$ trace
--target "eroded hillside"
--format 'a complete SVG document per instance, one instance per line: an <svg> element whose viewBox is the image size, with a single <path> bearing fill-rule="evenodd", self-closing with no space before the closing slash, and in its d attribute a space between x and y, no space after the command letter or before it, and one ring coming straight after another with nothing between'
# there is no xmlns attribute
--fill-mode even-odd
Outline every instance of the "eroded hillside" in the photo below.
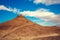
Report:
<svg viewBox="0 0 60 40"><path fill-rule="evenodd" d="M0 40L60 40L60 27L52 26L51 27L47 26L45 27L34 23L29 20L27 20L24 16L20 15L14 19L9 21L2 24L0 24Z"/></svg>

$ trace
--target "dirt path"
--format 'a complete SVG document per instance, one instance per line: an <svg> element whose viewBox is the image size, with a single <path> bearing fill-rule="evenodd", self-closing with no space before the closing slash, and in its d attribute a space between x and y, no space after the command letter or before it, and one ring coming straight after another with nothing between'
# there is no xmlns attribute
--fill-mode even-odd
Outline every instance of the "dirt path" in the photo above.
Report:
<svg viewBox="0 0 60 40"><path fill-rule="evenodd" d="M41 38L48 37L55 36L59 36L59 34L53 33L55 34L43 35L37 36L25 37L21 37L21 40L31 40L35 38Z"/></svg>
<svg viewBox="0 0 60 40"><path fill-rule="evenodd" d="M21 37L21 40L30 40L36 38L40 38L53 36L59 36L59 34L55 33L54 34L50 34L44 35L35 36L25 37ZM0 39L5 37L12 33L13 32L21 27L21 28L27 25L31 25L33 24L26 23L26 24L19 27L17 27L11 30L5 34L0 37ZM18 40L20 38L18 35Z"/></svg>
<svg viewBox="0 0 60 40"><path fill-rule="evenodd" d="M8 32L7 31L4 35L0 36L0 39L6 37L7 36L16 30L23 27L27 25L32 25L32 22L31 24L27 23L26 24L19 27L16 27Z"/></svg>

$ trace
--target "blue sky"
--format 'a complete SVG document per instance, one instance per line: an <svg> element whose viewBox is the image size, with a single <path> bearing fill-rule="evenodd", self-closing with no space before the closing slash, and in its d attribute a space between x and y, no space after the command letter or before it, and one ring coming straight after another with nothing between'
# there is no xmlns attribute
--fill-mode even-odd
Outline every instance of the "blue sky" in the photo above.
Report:
<svg viewBox="0 0 60 40"><path fill-rule="evenodd" d="M60 21L59 21L60 19L59 19L60 18L60 1L58 0L57 1L55 0L54 2L53 0L50 0L48 1L46 0L44 1L44 0L0 0L0 23L6 22L5 22L13 19L16 18L18 15L22 14L22 15L24 15L28 20L31 20L33 22L37 23L37 24L44 25L44 26L52 26L53 25L55 26L56 25L57 26L57 25L60 25ZM32 13L30 14L30 13ZM47 15L47 14L49 14ZM47 18L47 17L49 17ZM56 19L58 19L56 20ZM51 2L50 1L51 1ZM56 2L55 1L56 1ZM43 13L42 13L43 12ZM47 13L47 14L46 13ZM27 15L26 14L27 14ZM41 14L41 15L40 15ZM26 15L26 16L25 15Z"/></svg>

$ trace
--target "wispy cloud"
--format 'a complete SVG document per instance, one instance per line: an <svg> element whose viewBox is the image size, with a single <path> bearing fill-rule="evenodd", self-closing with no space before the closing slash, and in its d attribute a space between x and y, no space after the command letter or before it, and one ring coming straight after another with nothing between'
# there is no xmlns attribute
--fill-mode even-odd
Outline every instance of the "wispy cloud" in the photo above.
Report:
<svg viewBox="0 0 60 40"><path fill-rule="evenodd" d="M37 4L42 3L48 5L56 4L60 4L60 0L34 0L34 3Z"/></svg>
<svg viewBox="0 0 60 40"><path fill-rule="evenodd" d="M42 23L42 24L49 22L52 23L56 24L56 26L60 26L60 15L59 14L57 15L54 13L49 11L49 9L43 9L45 8L38 9L34 11L24 11L22 12L15 8L7 8L6 6L2 5L0 5L0 10L4 10L16 13L20 15L21 13L21 15L33 17L41 19L45 21L45 22ZM41 23L40 23L40 24L41 24Z"/></svg>
<svg viewBox="0 0 60 40"><path fill-rule="evenodd" d="M2 5L0 5L0 10L4 10L16 13L17 12L19 12L19 10L15 8L9 8L11 7L7 8L6 6Z"/></svg>
<svg viewBox="0 0 60 40"><path fill-rule="evenodd" d="M54 23L55 25L59 25L60 27L60 15L56 15L55 13L51 12L47 9L42 9L44 8L33 11L24 11L19 13L25 16L27 16L39 18L45 21L46 22Z"/></svg>

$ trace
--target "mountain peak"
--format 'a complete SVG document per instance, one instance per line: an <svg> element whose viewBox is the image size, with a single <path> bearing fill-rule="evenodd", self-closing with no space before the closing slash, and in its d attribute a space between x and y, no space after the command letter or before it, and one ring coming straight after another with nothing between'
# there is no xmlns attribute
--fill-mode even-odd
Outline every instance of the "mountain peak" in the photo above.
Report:
<svg viewBox="0 0 60 40"><path fill-rule="evenodd" d="M15 28L15 27L24 25L29 24L27 25L36 24L27 19L22 15L20 15L18 16L12 20L8 21L4 23L0 24L0 28L1 30L6 29L6 30L10 28ZM38 24L37 23L37 25L38 25Z"/></svg>
<svg viewBox="0 0 60 40"><path fill-rule="evenodd" d="M16 39L22 37L33 37L46 35L57 34L60 34L59 30L60 32L60 28L58 27L51 27L47 26L47 27L36 24L27 19L23 16L21 15L18 16L14 19L9 21L2 24L0 24L0 39L3 40L3 39L6 40L4 39L9 40ZM51 35L53 36L55 35ZM59 35L57 35L57 36L58 36ZM24 38L24 40L25 40L25 39Z"/></svg>
<svg viewBox="0 0 60 40"><path fill-rule="evenodd" d="M22 15L18 15L17 18L21 18L19 17L24 18L26 18Z"/></svg>

